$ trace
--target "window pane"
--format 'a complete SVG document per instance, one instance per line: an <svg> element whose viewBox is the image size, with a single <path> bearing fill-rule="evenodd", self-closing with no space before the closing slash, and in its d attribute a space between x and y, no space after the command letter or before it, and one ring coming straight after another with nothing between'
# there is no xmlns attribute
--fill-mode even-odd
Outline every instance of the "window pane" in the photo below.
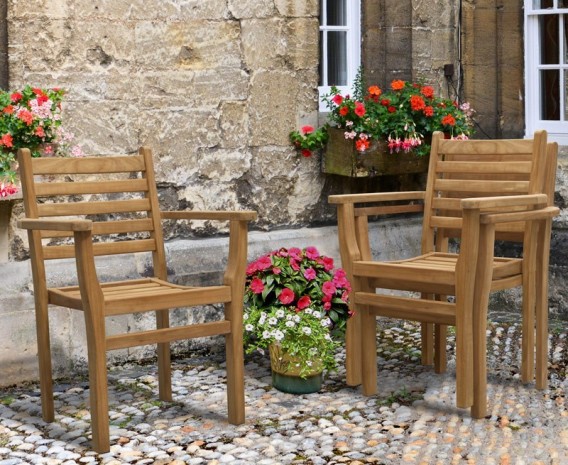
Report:
<svg viewBox="0 0 568 465"><path fill-rule="evenodd" d="M558 8L568 8L568 0L558 0Z"/></svg>
<svg viewBox="0 0 568 465"><path fill-rule="evenodd" d="M544 15L539 17L539 25L541 49L541 64L559 64L559 57L558 26L559 16L555 15Z"/></svg>
<svg viewBox="0 0 568 465"><path fill-rule="evenodd" d="M560 94L559 81L559 70L541 70L541 95L542 109L541 120L549 120L560 121L560 102L559 98Z"/></svg>
<svg viewBox="0 0 568 465"><path fill-rule="evenodd" d="M319 33L319 57L318 68L319 82L318 86L323 86L328 84L324 81L323 70L323 66L322 66L324 61L323 54L323 46L324 34L321 30Z"/></svg>
<svg viewBox="0 0 568 465"><path fill-rule="evenodd" d="M346 0L327 0L327 25L340 26L345 26L347 23L346 4Z"/></svg>
<svg viewBox="0 0 568 465"><path fill-rule="evenodd" d="M553 0L533 0L533 8L536 9L544 9L553 8Z"/></svg>
<svg viewBox="0 0 568 465"><path fill-rule="evenodd" d="M343 86L347 85L347 50L346 43L347 35L345 31L329 31L327 34L327 42L328 80L327 85Z"/></svg>

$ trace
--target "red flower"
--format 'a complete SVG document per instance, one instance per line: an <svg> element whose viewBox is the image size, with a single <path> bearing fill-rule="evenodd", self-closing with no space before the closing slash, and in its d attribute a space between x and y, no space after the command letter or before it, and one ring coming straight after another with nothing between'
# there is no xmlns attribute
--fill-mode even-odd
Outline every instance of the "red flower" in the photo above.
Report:
<svg viewBox="0 0 568 465"><path fill-rule="evenodd" d="M301 155L307 158L308 156L309 158L312 154L311 150L307 149L302 149L301 151Z"/></svg>
<svg viewBox="0 0 568 465"><path fill-rule="evenodd" d="M264 256L260 258L259 258L256 263L257 270L261 271L265 270L271 266L272 264L271 258L268 256Z"/></svg>
<svg viewBox="0 0 568 465"><path fill-rule="evenodd" d="M292 290L288 288L284 288L280 293L278 297L279 300L282 304L287 305L293 302L295 298L295 294Z"/></svg>
<svg viewBox="0 0 568 465"><path fill-rule="evenodd" d="M20 101L23 97L23 95L22 94L18 92L15 92L11 94L10 98L13 103L16 103Z"/></svg>
<svg viewBox="0 0 568 465"><path fill-rule="evenodd" d="M405 85L405 81L401 80L393 80L391 84L392 91L393 90L401 90L403 89Z"/></svg>
<svg viewBox="0 0 568 465"><path fill-rule="evenodd" d="M18 111L17 117L28 125L28 126L32 124L33 120L33 115L30 111L25 109L22 109Z"/></svg>
<svg viewBox="0 0 568 465"><path fill-rule="evenodd" d="M246 273L247 275L251 275L258 271L256 264L256 262L251 262L253 263L248 264L246 269Z"/></svg>
<svg viewBox="0 0 568 465"><path fill-rule="evenodd" d="M434 91L433 87L429 86L423 86L420 92L427 98L433 98L434 96Z"/></svg>
<svg viewBox="0 0 568 465"><path fill-rule="evenodd" d="M434 110L432 106L426 106L423 111L424 115L428 117L432 117L434 114Z"/></svg>
<svg viewBox="0 0 568 465"><path fill-rule="evenodd" d="M410 101L411 109L414 111L419 111L424 109L425 107L425 103L422 97L416 95L412 95L414 96L411 96Z"/></svg>
<svg viewBox="0 0 568 465"><path fill-rule="evenodd" d="M335 95L334 95L332 99L331 99L333 103L334 103L339 106L340 105L341 105L343 101L343 97L341 95L337 94Z"/></svg>
<svg viewBox="0 0 568 465"><path fill-rule="evenodd" d="M14 107L12 105L8 105L1 111L6 114L13 114L14 112Z"/></svg>
<svg viewBox="0 0 568 465"><path fill-rule="evenodd" d="M347 106L343 106L339 108L339 114L342 116L346 116L349 112L349 108Z"/></svg>
<svg viewBox="0 0 568 465"><path fill-rule="evenodd" d="M355 142L356 150L360 152L362 152L366 151L369 147L370 144L368 139L360 139Z"/></svg>
<svg viewBox="0 0 568 465"><path fill-rule="evenodd" d="M385 106L389 106L391 102L390 101L390 100L385 98L381 100L381 105Z"/></svg>
<svg viewBox="0 0 568 465"><path fill-rule="evenodd" d="M324 268L326 271L330 271L333 269L334 265L333 259L330 257L324 257L323 260L323 264Z"/></svg>
<svg viewBox="0 0 568 465"><path fill-rule="evenodd" d="M453 116L448 114L449 115L444 116L441 121L442 125L447 126L454 126L456 122L454 117Z"/></svg>
<svg viewBox="0 0 568 465"><path fill-rule="evenodd" d="M389 106L388 108L388 112L391 113L392 113L396 112L396 108L393 106Z"/></svg>
<svg viewBox="0 0 568 465"><path fill-rule="evenodd" d="M42 138L46 136L45 135L44 128L42 126L38 126L35 131L35 135Z"/></svg>
<svg viewBox="0 0 568 465"><path fill-rule="evenodd" d="M11 134L5 134L4 136L3 134L0 140L0 144L5 146L6 147L13 147L13 138Z"/></svg>
<svg viewBox="0 0 568 465"><path fill-rule="evenodd" d="M39 96L44 96L45 94L41 88L32 88L32 91L36 96L41 97Z"/></svg>
<svg viewBox="0 0 568 465"><path fill-rule="evenodd" d="M302 310L310 306L311 304L311 300L309 296L305 295L300 298L297 303L297 308L301 310Z"/></svg>
<svg viewBox="0 0 568 465"><path fill-rule="evenodd" d="M365 108L364 104L360 102L355 102L355 107L354 111L357 116L362 117L364 116L366 111Z"/></svg>
<svg viewBox="0 0 568 465"><path fill-rule="evenodd" d="M314 127L309 125L306 125L301 128L302 133L305 135L312 133L314 131Z"/></svg>
<svg viewBox="0 0 568 465"><path fill-rule="evenodd" d="M257 278L255 278L251 281L250 286L251 291L256 294L260 294L263 292L264 288L264 284L261 279Z"/></svg>
<svg viewBox="0 0 568 465"><path fill-rule="evenodd" d="M41 95L37 97L37 101L39 105L41 105L48 101L49 99L47 95Z"/></svg>

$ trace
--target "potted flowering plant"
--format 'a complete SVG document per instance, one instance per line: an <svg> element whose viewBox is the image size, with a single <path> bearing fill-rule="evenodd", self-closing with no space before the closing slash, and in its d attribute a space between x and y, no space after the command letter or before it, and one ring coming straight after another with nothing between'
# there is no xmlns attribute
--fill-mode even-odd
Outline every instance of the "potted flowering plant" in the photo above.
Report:
<svg viewBox="0 0 568 465"><path fill-rule="evenodd" d="M73 135L62 127L61 106L65 92L61 89L42 89L27 85L20 91L0 91L0 175L6 190L6 186L14 186L15 178L15 157L18 149L26 147L32 149L32 155L36 157L43 155L65 155L82 156L80 147L72 144Z"/></svg>
<svg viewBox="0 0 568 465"><path fill-rule="evenodd" d="M399 80L392 81L388 90L384 91L377 85L371 85L366 89L359 72L353 95L342 95L337 88L332 88L331 93L323 97L329 111L328 116L329 122L322 128L329 134L322 168L324 172L356 177L386 174L401 174L426 171L427 167L427 160L416 159L429 154L432 134L436 131L443 131L448 138L468 139L473 131L473 111L468 103L459 104L453 100L436 96L433 87L422 83Z"/></svg>
<svg viewBox="0 0 568 465"><path fill-rule="evenodd" d="M300 131L292 131L289 135L290 140L296 149L305 157L310 157L314 151L321 149L324 147L328 139L327 126L316 129L312 126L306 125L302 127Z"/></svg>
<svg viewBox="0 0 568 465"><path fill-rule="evenodd" d="M343 335L347 319L351 316L348 304L350 285L343 270L334 268L333 259L319 254L315 247L308 247L302 250L298 248L279 249L262 256L248 265L245 296L244 333L247 352L269 348L270 352L274 386L287 392L315 392L321 387L321 374L324 369L331 370L336 367L334 353L339 343L338 338ZM297 379L307 380L307 385Z"/></svg>

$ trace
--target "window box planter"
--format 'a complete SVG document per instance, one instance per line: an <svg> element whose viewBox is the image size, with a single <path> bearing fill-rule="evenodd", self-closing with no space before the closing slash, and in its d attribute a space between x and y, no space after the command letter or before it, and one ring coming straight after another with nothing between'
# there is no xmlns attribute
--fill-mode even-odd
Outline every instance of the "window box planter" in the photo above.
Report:
<svg viewBox="0 0 568 465"><path fill-rule="evenodd" d="M326 147L323 152L322 163L322 173L332 174L357 178L390 175L401 175L417 173L424 173L428 171L429 156L416 156L414 152L408 152L390 153L386 141L372 141L370 148L364 152L357 152L353 140L344 139L344 130L329 127L328 131L329 137Z"/></svg>

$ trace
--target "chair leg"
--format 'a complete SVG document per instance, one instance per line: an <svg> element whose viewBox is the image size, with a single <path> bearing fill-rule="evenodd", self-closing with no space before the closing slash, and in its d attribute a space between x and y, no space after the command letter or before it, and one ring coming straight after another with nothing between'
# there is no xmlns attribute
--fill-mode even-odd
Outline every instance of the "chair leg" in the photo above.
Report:
<svg viewBox="0 0 568 465"><path fill-rule="evenodd" d="M345 339L346 353L346 381L349 386L356 386L362 384L361 355L361 316L358 308L356 312L347 322L346 335Z"/></svg>
<svg viewBox="0 0 568 465"><path fill-rule="evenodd" d="M446 325L435 324L435 336L434 343L435 347L434 354L434 360L435 372L439 374L445 373L447 369L447 355L446 351L447 329Z"/></svg>
<svg viewBox="0 0 568 465"><path fill-rule="evenodd" d="M105 339L105 323L104 318L93 318L91 321L88 314L89 312L85 311L85 315L88 350L89 380L90 392L90 405L93 445L94 450L100 453L107 453L110 449L109 426L108 401L108 386L107 373Z"/></svg>
<svg viewBox="0 0 568 465"><path fill-rule="evenodd" d="M360 342L361 357L362 389L364 395L369 396L377 393L377 340L376 317L370 313L368 308L360 310L360 333L361 337Z"/></svg>
<svg viewBox="0 0 568 465"><path fill-rule="evenodd" d="M430 323L421 323L421 363L424 365L432 365L434 362L434 325Z"/></svg>
<svg viewBox="0 0 568 465"><path fill-rule="evenodd" d="M157 351L158 359L158 372L159 394L160 401L172 402L171 373L171 364L170 343L158 343ZM160 311L156 311L156 324L158 329L169 327L169 310L162 310Z"/></svg>
<svg viewBox="0 0 568 465"><path fill-rule="evenodd" d="M48 307L47 303L42 303L36 302L36 326L38 350L38 357L42 412L42 418L47 422L53 422L55 417L54 412L53 385L49 328Z"/></svg>
<svg viewBox="0 0 568 465"><path fill-rule="evenodd" d="M548 382L548 280L549 254L543 251L549 250L551 233L551 221L549 220L539 226L539 235L537 255L540 259L536 271L536 378L536 389L546 389Z"/></svg>
<svg viewBox="0 0 568 465"><path fill-rule="evenodd" d="M225 303L225 315L241 315L240 318L231 319L231 332L225 336L226 344L227 394L228 410L228 420L230 424L239 425L245 423L245 405L244 382L244 364L243 341L242 314L242 298L240 303L236 304L230 303ZM233 312L233 307L238 306L241 306L239 311Z"/></svg>
<svg viewBox="0 0 568 465"><path fill-rule="evenodd" d="M522 299L522 340L521 379L523 383L529 383L533 381L535 365L534 363L535 351L535 290L534 277L525 271L523 274Z"/></svg>

